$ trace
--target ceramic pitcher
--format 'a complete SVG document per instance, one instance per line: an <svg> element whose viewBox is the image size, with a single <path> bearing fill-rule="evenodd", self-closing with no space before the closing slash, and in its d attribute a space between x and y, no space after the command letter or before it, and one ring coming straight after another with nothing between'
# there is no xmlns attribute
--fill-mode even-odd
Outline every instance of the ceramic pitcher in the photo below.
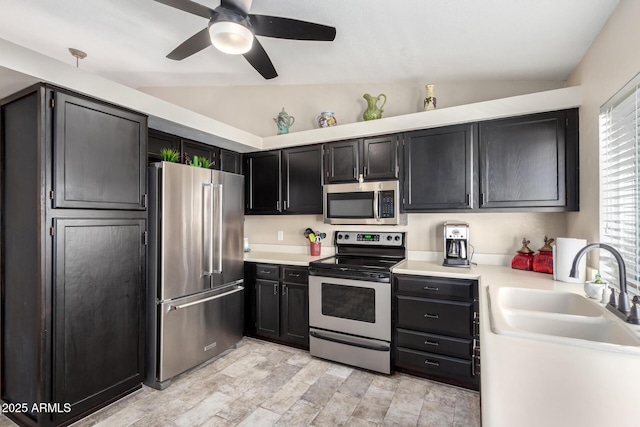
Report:
<svg viewBox="0 0 640 427"><path fill-rule="evenodd" d="M295 120L294 116L289 116L285 111L284 106L281 111L276 118L272 118L277 125L277 134L286 134L289 132L289 128L294 124Z"/></svg>
<svg viewBox="0 0 640 427"><path fill-rule="evenodd" d="M367 102L367 108L363 115L364 120L369 120L380 119L384 110L382 109L386 102L387 99L385 94L380 94L376 97L374 97L369 94L364 94L363 97ZM377 105L380 100L380 98L384 98L384 100L380 106Z"/></svg>

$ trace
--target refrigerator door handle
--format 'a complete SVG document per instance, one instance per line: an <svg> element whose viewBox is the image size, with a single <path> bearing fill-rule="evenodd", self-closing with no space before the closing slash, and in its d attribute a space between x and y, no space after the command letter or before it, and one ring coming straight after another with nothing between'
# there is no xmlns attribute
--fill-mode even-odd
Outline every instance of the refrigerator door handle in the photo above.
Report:
<svg viewBox="0 0 640 427"><path fill-rule="evenodd" d="M244 290L244 286L239 286L235 289L218 295L213 296L203 299L179 305L171 306L169 307L168 311L174 311L186 308L192 306L207 302L213 300L221 298Z"/></svg>
<svg viewBox="0 0 640 427"><path fill-rule="evenodd" d="M214 205L213 192L214 184L208 183L202 183L203 191L203 253L205 261L205 270L202 274L203 277L210 277L213 273L213 213ZM211 287L211 282L208 286Z"/></svg>
<svg viewBox="0 0 640 427"><path fill-rule="evenodd" d="M214 238L216 240L217 254L215 258L216 263L214 267L212 264L214 274L222 274L222 255L223 247L222 249L223 213L223 188L222 184L211 184L216 191L217 195L217 218L213 221L217 226L217 230L212 229L213 236L211 240L213 245ZM214 209L212 203L212 211ZM213 204L213 197L212 202Z"/></svg>

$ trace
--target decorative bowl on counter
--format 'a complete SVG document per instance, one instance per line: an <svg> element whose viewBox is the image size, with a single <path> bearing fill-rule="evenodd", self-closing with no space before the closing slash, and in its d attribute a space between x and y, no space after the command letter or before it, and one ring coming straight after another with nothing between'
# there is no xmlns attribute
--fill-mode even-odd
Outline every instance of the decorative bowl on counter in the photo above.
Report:
<svg viewBox="0 0 640 427"><path fill-rule="evenodd" d="M606 283L597 283L597 281L587 281L584 285L584 290L587 296L592 299L601 299L602 297L603 291L606 287Z"/></svg>

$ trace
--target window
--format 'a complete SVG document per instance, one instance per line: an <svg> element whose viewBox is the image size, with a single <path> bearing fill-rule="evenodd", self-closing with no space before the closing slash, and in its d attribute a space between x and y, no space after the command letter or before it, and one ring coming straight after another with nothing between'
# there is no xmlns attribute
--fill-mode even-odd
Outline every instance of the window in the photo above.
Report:
<svg viewBox="0 0 640 427"><path fill-rule="evenodd" d="M628 289L630 294L640 294L640 144L639 138L640 122L640 75L638 75L604 105L600 108L600 169L601 189L600 198L601 240L619 250L626 264ZM607 251L600 251L600 274L610 282L618 283L618 267L614 258Z"/></svg>

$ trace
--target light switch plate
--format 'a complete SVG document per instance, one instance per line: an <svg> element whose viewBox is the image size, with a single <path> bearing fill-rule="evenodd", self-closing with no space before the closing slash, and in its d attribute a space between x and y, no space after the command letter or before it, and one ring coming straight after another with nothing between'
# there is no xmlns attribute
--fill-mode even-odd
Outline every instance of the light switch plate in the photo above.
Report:
<svg viewBox="0 0 640 427"><path fill-rule="evenodd" d="M284 235L283 231L279 230L277 233L277 239L278 241L282 241L284 237Z"/></svg>

